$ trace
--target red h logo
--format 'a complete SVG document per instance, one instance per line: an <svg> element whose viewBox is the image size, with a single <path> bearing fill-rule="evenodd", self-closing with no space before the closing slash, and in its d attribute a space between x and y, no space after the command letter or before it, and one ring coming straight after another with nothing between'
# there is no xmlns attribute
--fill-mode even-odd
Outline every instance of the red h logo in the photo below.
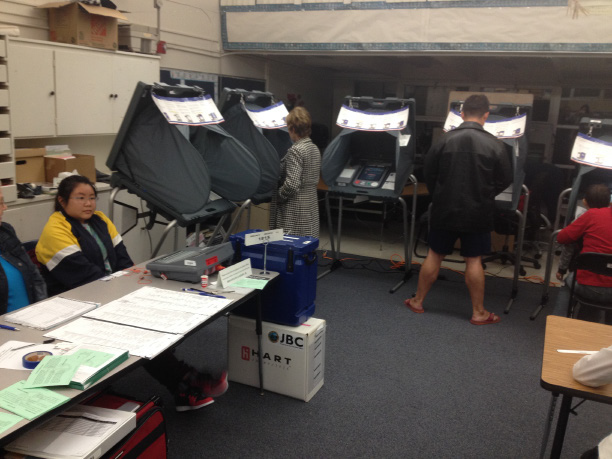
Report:
<svg viewBox="0 0 612 459"><path fill-rule="evenodd" d="M241 351L241 356L242 360L250 361L250 348L247 346L242 346Z"/></svg>

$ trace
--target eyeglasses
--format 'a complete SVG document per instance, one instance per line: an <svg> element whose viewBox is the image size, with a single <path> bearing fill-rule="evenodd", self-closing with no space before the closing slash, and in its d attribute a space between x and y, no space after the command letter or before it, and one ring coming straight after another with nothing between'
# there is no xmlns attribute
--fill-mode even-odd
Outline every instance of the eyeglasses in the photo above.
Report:
<svg viewBox="0 0 612 459"><path fill-rule="evenodd" d="M98 201L98 197L86 197L80 196L78 197L71 197L68 199L72 199L76 201L81 204L85 203L85 201L94 202Z"/></svg>

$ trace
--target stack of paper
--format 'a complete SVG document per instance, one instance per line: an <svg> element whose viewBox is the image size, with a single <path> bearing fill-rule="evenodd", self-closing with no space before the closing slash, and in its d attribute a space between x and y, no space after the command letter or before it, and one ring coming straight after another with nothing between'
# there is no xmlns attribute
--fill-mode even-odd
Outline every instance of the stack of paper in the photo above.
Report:
<svg viewBox="0 0 612 459"><path fill-rule="evenodd" d="M40 426L27 432L5 447L6 450L27 455L54 459L99 458L123 438L136 428L136 413L91 406L76 405L69 410L51 419Z"/></svg>
<svg viewBox="0 0 612 459"><path fill-rule="evenodd" d="M43 301L29 307L23 308L4 317L7 322L18 324L37 329L46 330L60 324L70 320L94 309L99 306L99 303L88 302L58 297L56 297Z"/></svg>

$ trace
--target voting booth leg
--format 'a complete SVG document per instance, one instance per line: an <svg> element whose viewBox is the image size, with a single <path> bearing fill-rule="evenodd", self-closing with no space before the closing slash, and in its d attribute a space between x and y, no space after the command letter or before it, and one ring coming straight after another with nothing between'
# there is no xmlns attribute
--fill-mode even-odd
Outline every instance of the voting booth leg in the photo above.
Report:
<svg viewBox="0 0 612 459"><path fill-rule="evenodd" d="M546 423L543 437L542 442L540 454L540 459L544 459L547 446L551 428L552 423L554 418L554 414L557 400L559 394L553 392L552 396L549 410L548 415L546 419Z"/></svg>
<svg viewBox="0 0 612 459"><path fill-rule="evenodd" d="M522 257L522 251L524 240L524 235L526 224L526 214L529 203L529 190L524 184L522 187L524 195L524 204L523 208L526 212L522 212L517 209L515 212L519 219L518 239L516 245L514 272L511 297L504 311L505 314L508 314L515 298L516 298L518 291L518 279L520 274Z"/></svg>
<svg viewBox="0 0 612 459"><path fill-rule="evenodd" d="M549 297L548 293L552 271L553 253L556 239L557 235L561 230L555 230L551 235L548 245L547 259L546 263L545 272L545 276L544 280L541 300L539 305L535 308L530 317L531 321L535 319L543 308L547 304Z"/></svg>
<svg viewBox="0 0 612 459"><path fill-rule="evenodd" d="M234 233L234 230L240 220L241 217L244 210L247 210L247 216L248 214L247 223L247 229L250 229L250 222L251 204L251 200L247 198L240 207L231 223L229 228L224 237L222 241L224 243L228 241L230 235Z"/></svg>
<svg viewBox="0 0 612 459"><path fill-rule="evenodd" d="M339 197L339 206L338 229L338 250L336 250L335 245L333 230L333 226L331 217L331 213L329 199L329 192L325 192L325 205L327 217L328 225L328 231L330 240L331 248L333 259L331 264L328 270L318 275L317 280L318 280L330 273L342 265L338 258L340 233L341 227L342 203L342 197Z"/></svg>
<svg viewBox="0 0 612 459"><path fill-rule="evenodd" d="M412 275L412 244L414 240L415 215L416 211L416 195L417 187L416 180L413 194L412 213L410 228L410 234L408 238L409 229L408 228L407 209L407 205L404 199L400 196L398 199L402 206L403 210L403 225L404 247L404 275L403 279L390 289L390 293L395 293Z"/></svg>
<svg viewBox="0 0 612 459"><path fill-rule="evenodd" d="M168 224L164 230L160 239L153 252L152 253L151 258L155 258L157 255L163 244L163 243L169 232L169 231L177 225L177 220L174 220Z"/></svg>

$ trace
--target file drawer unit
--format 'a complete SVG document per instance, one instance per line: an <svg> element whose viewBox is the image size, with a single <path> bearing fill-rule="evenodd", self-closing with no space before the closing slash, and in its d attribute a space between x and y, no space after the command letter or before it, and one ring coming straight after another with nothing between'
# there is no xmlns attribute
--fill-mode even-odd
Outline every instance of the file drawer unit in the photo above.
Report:
<svg viewBox="0 0 612 459"><path fill-rule="evenodd" d="M4 201L8 203L16 201L17 197L15 174L14 154L13 141L11 132L10 101L10 97L8 75L8 55L7 36L0 34L0 185L3 193Z"/></svg>

